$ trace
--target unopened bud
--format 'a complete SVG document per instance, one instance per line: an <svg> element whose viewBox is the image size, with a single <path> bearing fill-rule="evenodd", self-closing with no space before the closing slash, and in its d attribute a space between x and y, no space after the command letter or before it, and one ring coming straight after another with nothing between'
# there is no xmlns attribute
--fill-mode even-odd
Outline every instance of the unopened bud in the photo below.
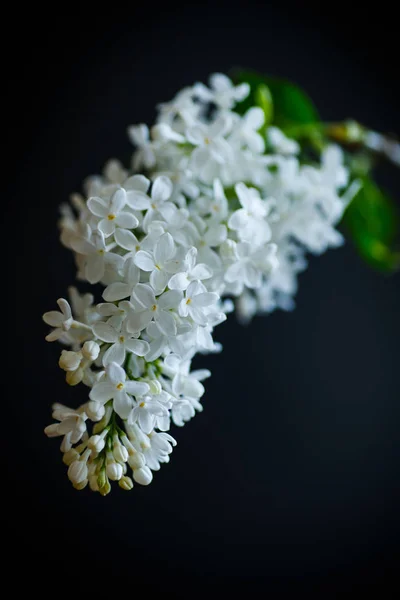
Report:
<svg viewBox="0 0 400 600"><path fill-rule="evenodd" d="M70 466L74 461L78 461L80 457L79 453L73 448L72 447L69 451L65 452L62 459L65 465Z"/></svg>
<svg viewBox="0 0 400 600"><path fill-rule="evenodd" d="M99 354L100 350L100 345L93 341L86 341L83 346L81 351L83 356L87 359L91 361L92 361L96 360Z"/></svg>
<svg viewBox="0 0 400 600"><path fill-rule="evenodd" d="M91 401L90 400L85 407L85 411L88 417L93 421L100 421L103 417L105 413L105 409L104 405L103 405L98 402Z"/></svg>
<svg viewBox="0 0 400 600"><path fill-rule="evenodd" d="M110 485L109 481L106 481L105 485L101 488L99 488L99 491L102 496L105 496L110 493L111 489L111 485Z"/></svg>
<svg viewBox="0 0 400 600"><path fill-rule="evenodd" d="M154 379L147 382L150 388L150 393L153 395L158 395L161 393L162 389L162 387L159 381L155 379Z"/></svg>
<svg viewBox="0 0 400 600"><path fill-rule="evenodd" d="M75 460L70 465L68 471L68 477L73 484L78 484L82 482L87 479L88 469L85 461Z"/></svg>
<svg viewBox="0 0 400 600"><path fill-rule="evenodd" d="M87 446L92 450L98 453L102 451L105 446L105 438L107 434L107 430L106 430L100 435L94 435L89 438Z"/></svg>
<svg viewBox="0 0 400 600"><path fill-rule="evenodd" d="M63 350L59 359L59 367L68 372L72 371L76 371L81 363L82 357L81 353L76 352L72 351Z"/></svg>
<svg viewBox="0 0 400 600"><path fill-rule="evenodd" d="M132 479L126 475L119 480L119 486L124 490L128 491L132 489L134 485Z"/></svg>
<svg viewBox="0 0 400 600"><path fill-rule="evenodd" d="M88 479L84 479L82 482L75 484L74 482L73 486L75 489L80 490L84 489L87 485L88 483Z"/></svg>
<svg viewBox="0 0 400 600"><path fill-rule="evenodd" d="M79 368L77 370L72 372L68 371L66 374L66 380L69 385L74 386L78 384L82 381L84 374L84 373L83 369Z"/></svg>
<svg viewBox="0 0 400 600"><path fill-rule="evenodd" d="M146 466L145 466L141 468L133 471L133 477L136 482L141 485L146 485L150 484L153 478L151 470Z"/></svg>
<svg viewBox="0 0 400 600"><path fill-rule="evenodd" d="M106 473L109 478L114 481L121 479L123 472L122 467L119 463L115 462L110 462L109 464L108 462L106 469Z"/></svg>

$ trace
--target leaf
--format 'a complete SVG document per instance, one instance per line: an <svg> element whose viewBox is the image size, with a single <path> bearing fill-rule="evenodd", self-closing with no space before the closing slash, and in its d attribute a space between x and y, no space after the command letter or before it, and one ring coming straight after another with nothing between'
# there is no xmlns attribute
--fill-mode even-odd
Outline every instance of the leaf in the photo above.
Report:
<svg viewBox="0 0 400 600"><path fill-rule="evenodd" d="M349 205L343 217L343 222L360 255L371 265L379 270L386 272L392 272L400 268L400 250L393 249L398 240L400 221L397 207L394 201L377 186L370 177L365 177L361 188Z"/></svg>
<svg viewBox="0 0 400 600"><path fill-rule="evenodd" d="M273 123L280 127L286 127L297 124L304 124L318 122L319 118L318 112L308 95L296 85L286 80L262 75L251 71L234 71L232 77L236 83L248 82L250 86L250 94L245 100L237 105L236 110L242 114L248 110L252 105L261 106L260 101L260 88L267 87L272 97L274 112L274 116Z"/></svg>

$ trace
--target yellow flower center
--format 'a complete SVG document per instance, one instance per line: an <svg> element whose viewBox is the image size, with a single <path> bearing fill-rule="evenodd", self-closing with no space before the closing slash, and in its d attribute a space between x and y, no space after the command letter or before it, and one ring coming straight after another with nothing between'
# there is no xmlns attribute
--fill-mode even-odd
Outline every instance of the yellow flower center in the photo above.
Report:
<svg viewBox="0 0 400 600"><path fill-rule="evenodd" d="M142 401L139 405L139 407L143 408L144 406L145 408L145 402Z"/></svg>
<svg viewBox="0 0 400 600"><path fill-rule="evenodd" d="M191 303L192 299L190 298L189 297L186 301L186 303L187 305Z"/></svg>
<svg viewBox="0 0 400 600"><path fill-rule="evenodd" d="M111 221L115 219L116 217L117 216L113 214L109 214L107 218L108 218L109 221Z"/></svg>
<svg viewBox="0 0 400 600"><path fill-rule="evenodd" d="M151 309L153 312L157 310L157 307L155 303L151 308Z"/></svg>
<svg viewBox="0 0 400 600"><path fill-rule="evenodd" d="M124 336L121 335L119 338L119 342L122 343L124 343L125 339Z"/></svg>
<svg viewBox="0 0 400 600"><path fill-rule="evenodd" d="M121 382L116 386L119 391L123 389L124 388L124 384Z"/></svg>

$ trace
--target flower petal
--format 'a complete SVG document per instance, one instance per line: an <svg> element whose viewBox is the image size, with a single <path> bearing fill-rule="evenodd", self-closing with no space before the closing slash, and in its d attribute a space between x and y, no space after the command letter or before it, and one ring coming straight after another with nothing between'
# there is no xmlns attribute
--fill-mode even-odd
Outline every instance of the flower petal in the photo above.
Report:
<svg viewBox="0 0 400 600"><path fill-rule="evenodd" d="M126 298L130 296L131 292L131 288L128 284L120 282L116 282L111 284L104 290L103 294L103 298L108 302L112 302Z"/></svg>
<svg viewBox="0 0 400 600"><path fill-rule="evenodd" d="M164 233L159 239L155 247L154 254L154 260L156 264L162 265L167 261L171 259L175 252L175 245L172 237L170 233Z"/></svg>
<svg viewBox="0 0 400 600"><path fill-rule="evenodd" d="M87 200L87 205L91 213L96 216L102 218L106 217L108 212L108 208L106 203L100 198L96 197L92 197Z"/></svg>
<svg viewBox="0 0 400 600"><path fill-rule="evenodd" d="M136 397L140 397L144 395L149 392L150 388L148 384L144 382L132 381L126 381L125 385L124 387L127 392L128 393Z"/></svg>
<svg viewBox="0 0 400 600"><path fill-rule="evenodd" d="M124 345L120 343L115 343L106 351L103 357L103 365L106 366L111 363L114 362L119 365L122 365L125 359L126 353Z"/></svg>
<svg viewBox="0 0 400 600"><path fill-rule="evenodd" d="M173 185L171 181L168 177L164 176L160 176L156 178L153 184L151 194L152 201L157 205L162 203L166 201L171 195L173 190Z"/></svg>
<svg viewBox="0 0 400 600"><path fill-rule="evenodd" d="M89 395L90 400L104 404L113 397L115 390L115 385L109 382L100 382L95 385L92 389Z"/></svg>
<svg viewBox="0 0 400 600"><path fill-rule="evenodd" d="M149 343L143 340L133 339L128 339L130 340L126 340L125 345L126 349L132 352L138 356L144 356L149 352L150 348L150 347Z"/></svg>
<svg viewBox="0 0 400 600"><path fill-rule="evenodd" d="M116 413L123 419L127 419L133 407L133 403L132 398L128 395L124 389L116 392L114 398L113 407Z"/></svg>
<svg viewBox="0 0 400 600"><path fill-rule="evenodd" d="M126 373L124 369L122 367L115 363L109 363L111 364L107 365L106 371L107 379L114 384L119 384L117 383L125 382L126 378Z"/></svg>
<svg viewBox="0 0 400 600"><path fill-rule="evenodd" d="M175 320L172 314L169 312L161 310L158 315L157 322L158 326L162 333L168 336L172 336L176 335L177 329Z"/></svg>
<svg viewBox="0 0 400 600"><path fill-rule="evenodd" d="M118 332L112 327L109 324L100 322L101 323L96 323L93 327L93 331L96 336L101 340L108 343L113 343L117 341L118 337Z"/></svg>
<svg viewBox="0 0 400 600"><path fill-rule="evenodd" d="M120 247L127 250L131 251L136 249L136 247L139 243L136 237L132 232L125 229L116 229L115 234L115 240Z"/></svg>
<svg viewBox="0 0 400 600"><path fill-rule="evenodd" d="M135 254L134 260L135 264L144 271L153 271L155 268L155 263L153 258L151 254L146 251L141 250Z"/></svg>

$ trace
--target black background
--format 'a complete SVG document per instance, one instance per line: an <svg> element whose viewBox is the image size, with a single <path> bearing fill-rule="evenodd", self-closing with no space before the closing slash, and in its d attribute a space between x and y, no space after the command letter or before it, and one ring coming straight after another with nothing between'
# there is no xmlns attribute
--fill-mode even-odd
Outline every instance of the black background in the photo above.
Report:
<svg viewBox="0 0 400 600"><path fill-rule="evenodd" d="M85 577L94 590L110 584L133 593L139 583L193 595L193 587L183 585L189 579L256 580L264 591L273 584L342 586L379 583L382 591L396 571L400 529L399 354L399 280L372 272L356 255L350 244L310 261L310 267L301 277L296 311L256 319L251 327L243 328L232 318L215 332L224 347L223 354L200 359L214 374L207 382L203 412L182 429L172 429L178 443L169 464L162 467L149 487L126 493L115 487L108 497L71 489L56 441L46 439L42 430L50 421L50 404L56 400L73 406L85 401L85 388L67 388L57 364L59 348L43 341L46 329L40 318L74 280L72 256L59 245L56 224L59 206L87 175L99 172L108 157L128 159L132 151L125 132L129 123L153 122L156 103L170 99L183 86L206 80L209 73L241 66L292 79L307 89L326 121L354 117L378 130L400 132L398 104L398 41L393 10L387 2L375 9L326 5L248 2L237 6L231 2L108 7L108 13L74 11L25 15L23 23L15 16L14 46L6 46L7 84L5 94L13 100L5 118L11 133L8 149L13 157L12 188L7 197L18 230L23 230L23 248L17 249L16 287L17 327L11 332L18 349L17 375L11 386L14 416L5 415L13 441L4 454L16 495L15 516L10 520L18 563L44 588L53 576L72 592ZM399 173L384 168L379 179L400 196Z"/></svg>

